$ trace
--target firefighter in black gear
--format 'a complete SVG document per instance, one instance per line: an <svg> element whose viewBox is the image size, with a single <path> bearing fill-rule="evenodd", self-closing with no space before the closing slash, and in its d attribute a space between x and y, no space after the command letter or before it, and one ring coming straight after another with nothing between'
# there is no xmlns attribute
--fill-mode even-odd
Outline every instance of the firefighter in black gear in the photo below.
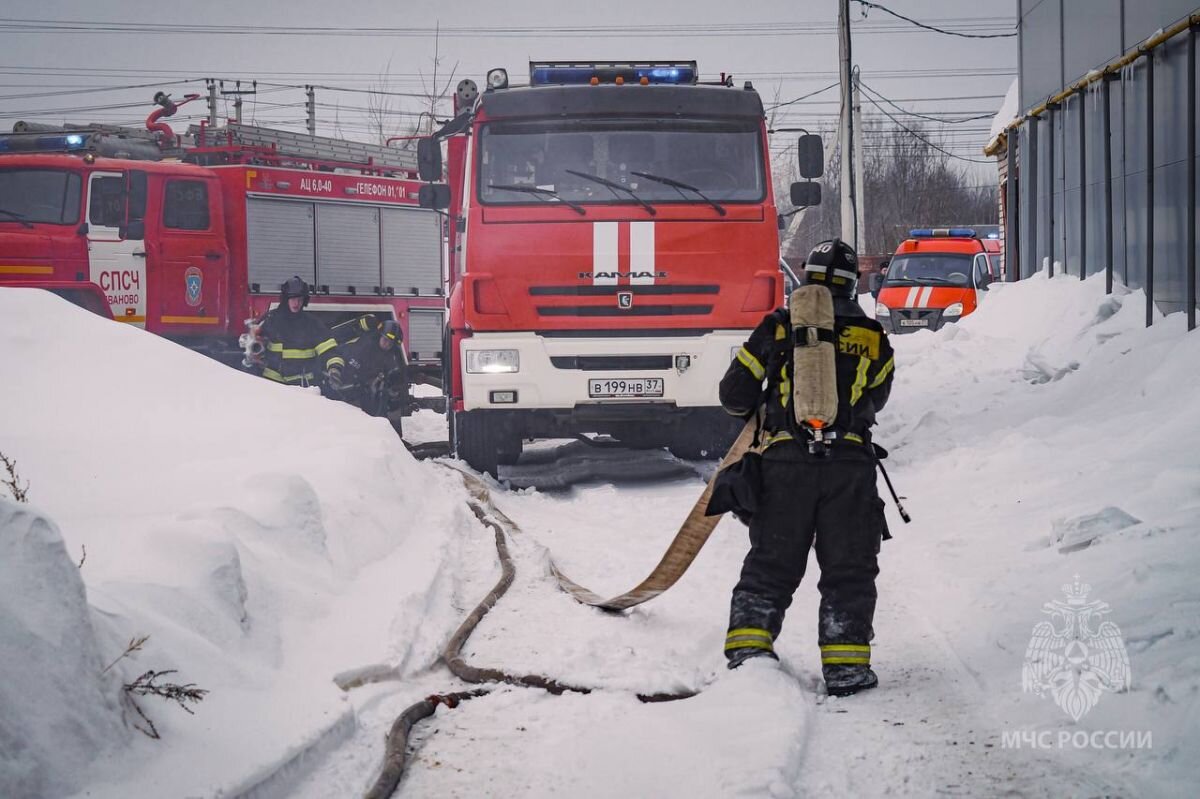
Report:
<svg viewBox="0 0 1200 799"><path fill-rule="evenodd" d="M407 366L403 345L402 329L397 321L389 319L380 323L371 315L356 322L359 335L346 342L343 347L349 371L343 398L357 405L371 416L386 416L391 409L404 407L408 402Z"/></svg>
<svg viewBox="0 0 1200 799"><path fill-rule="evenodd" d="M819 244L807 259L804 283L828 286L833 297L838 409L835 423L824 431L820 442L795 421L791 407L792 339L787 308L766 315L732 362L720 385L720 401L728 413L749 419L763 402L762 484L756 512L750 522L750 549L733 593L725 653L732 669L754 655L775 657L773 643L781 631L785 613L804 574L810 548L814 545L820 570L819 642L826 685L830 695L845 695L877 685L870 658L880 540L887 536L883 505L875 488L875 458L869 431L888 398L894 371L893 351L879 323L865 315L857 303L857 259L853 249L839 239Z"/></svg>
<svg viewBox="0 0 1200 799"><path fill-rule="evenodd" d="M264 343L263 376L281 383L304 386L325 384L334 393L340 390L345 363L339 352L336 340L324 323L313 314L303 311L309 300L308 284L296 275L282 284L278 306L269 313L258 332Z"/></svg>

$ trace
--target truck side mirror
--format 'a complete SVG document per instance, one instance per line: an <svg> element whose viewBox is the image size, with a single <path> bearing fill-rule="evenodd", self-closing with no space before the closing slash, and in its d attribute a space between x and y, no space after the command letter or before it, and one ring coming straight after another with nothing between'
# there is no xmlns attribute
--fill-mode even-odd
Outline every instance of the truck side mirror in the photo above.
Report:
<svg viewBox="0 0 1200 799"><path fill-rule="evenodd" d="M806 179L818 178L822 176L824 169L823 143L820 135L812 134L806 134L799 137L798 141L797 150L800 176Z"/></svg>
<svg viewBox="0 0 1200 799"><path fill-rule="evenodd" d="M877 297L882 285L884 277L880 272L872 272L868 278L868 288L873 297Z"/></svg>
<svg viewBox="0 0 1200 799"><path fill-rule="evenodd" d="M797 208L811 207L821 204L821 184L816 182L808 181L791 183L790 192L791 204Z"/></svg>
<svg viewBox="0 0 1200 799"><path fill-rule="evenodd" d="M427 182L435 182L441 180L443 167L440 141L432 137L417 139L418 173L421 180Z"/></svg>
<svg viewBox="0 0 1200 799"><path fill-rule="evenodd" d="M143 219L131 220L120 231L122 238L129 240L145 240L145 223Z"/></svg>
<svg viewBox="0 0 1200 799"><path fill-rule="evenodd" d="M444 184L424 184L419 187L418 196L418 203L421 208L436 210L444 210L450 206L450 188Z"/></svg>

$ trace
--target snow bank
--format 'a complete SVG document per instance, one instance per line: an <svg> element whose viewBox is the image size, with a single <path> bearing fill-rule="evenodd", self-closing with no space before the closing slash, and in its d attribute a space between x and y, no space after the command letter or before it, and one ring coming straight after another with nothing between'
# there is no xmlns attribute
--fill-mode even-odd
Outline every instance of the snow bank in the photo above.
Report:
<svg viewBox="0 0 1200 799"><path fill-rule="evenodd" d="M68 556L57 527L33 509L0 498L0 736L0 795L11 798L62 795L80 786L80 777L90 762L116 742L126 739L111 679L106 680L79 570Z"/></svg>
<svg viewBox="0 0 1200 799"><path fill-rule="evenodd" d="M91 796L202 795L246 786L298 752L297 745L345 734L350 707L330 679L341 671L379 662L417 670L431 663L452 620L443 571L457 531L475 522L462 510L458 482L415 462L386 422L308 390L282 386L237 372L153 335L101 319L44 292L0 288L0 343L10 381L0 398L0 449L17 460L31 499L59 523L65 543L54 543L72 576L58 605L46 604L37 625L81 628L87 617L79 576L101 621L99 650L84 638L53 673L41 673L42 653L13 644L7 629L2 631L7 696L40 696L48 680L74 681L91 692L75 741L43 727L57 742L58 754L79 762L94 754L95 715L117 699L111 685L101 693L95 660L113 661L133 636L150 635L144 649L109 672L126 683L147 669L177 669L171 680L211 691L192 716L152 696L138 701L162 733L162 742L135 735L130 745L90 772ZM30 773L54 767L34 750ZM0 784L14 772L5 764Z"/></svg>
<svg viewBox="0 0 1200 799"><path fill-rule="evenodd" d="M1145 294L1120 288L1106 297L1102 274L1087 280L1040 275L1020 283L996 286L978 312L941 331L894 337L898 371L893 397L875 437L893 449L895 476L916 522L907 527L892 519L897 542L885 546L881 597L892 591L920 596L915 603L932 621L990 703L997 746L1005 732L1149 731L1154 747L1144 751L1063 751L1063 762L1120 779L1141 780L1141 794L1188 796L1199 774L1191 752L1200 736L1200 563L1200 418L1191 399L1200 391L1200 337L1187 332L1183 314L1157 318L1150 329L1144 326ZM1107 602L1129 655L1133 680L1129 692L1103 695L1089 714L1076 721L1049 699L1022 691L1022 668L1035 624L1048 619L1042 605L1063 596L1076 579L1090 590L1089 599ZM899 632L880 629L885 642Z"/></svg>

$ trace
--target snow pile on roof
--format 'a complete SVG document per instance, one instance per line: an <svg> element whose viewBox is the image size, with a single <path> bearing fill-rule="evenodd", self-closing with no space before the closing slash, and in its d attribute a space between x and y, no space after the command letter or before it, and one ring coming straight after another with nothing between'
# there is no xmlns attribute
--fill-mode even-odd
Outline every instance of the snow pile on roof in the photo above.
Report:
<svg viewBox="0 0 1200 799"><path fill-rule="evenodd" d="M24 506L0 498L0 640L0 795L11 797L64 795L81 786L84 768L107 747L125 737L112 676L106 677L77 565L68 556L57 528L48 520Z"/></svg>
<svg viewBox="0 0 1200 799"><path fill-rule="evenodd" d="M127 756L106 758L89 784L112 781L111 795L179 796L233 789L267 764L296 753L298 744L344 734L353 722L343 696L330 679L340 671L383 661L414 670L429 665L455 620L440 573L449 543L462 526L476 523L462 508L456 480L415 462L387 423L306 389L280 386L226 367L153 335L93 316L43 291L0 288L0 347L6 354L7 385L0 395L0 450L17 461L33 506L61 526L67 559L43 522L30 522L48 538L41 556L30 561L29 579L57 574L79 561L99 638L99 660L109 663L137 636L150 635L142 651L122 660L110 673L126 684L148 669L178 671L168 679L211 691L192 717L154 696L137 700L163 736L161 743L134 733ZM97 655L84 636L47 675L42 650L19 646L31 634L55 638L58 629L87 629L80 586L57 580L64 596L14 632L0 627L0 719L20 718L18 697L43 695L54 680L78 679L79 746L47 715L22 757L42 770L87 756L120 689L98 690ZM8 548L23 529L9 516L0 539Z"/></svg>
<svg viewBox="0 0 1200 799"><path fill-rule="evenodd" d="M989 143L995 140L998 135L1004 131L1017 115L1019 102L1018 93L1018 79L1014 78L1004 97L1000 108L992 120L988 139Z"/></svg>

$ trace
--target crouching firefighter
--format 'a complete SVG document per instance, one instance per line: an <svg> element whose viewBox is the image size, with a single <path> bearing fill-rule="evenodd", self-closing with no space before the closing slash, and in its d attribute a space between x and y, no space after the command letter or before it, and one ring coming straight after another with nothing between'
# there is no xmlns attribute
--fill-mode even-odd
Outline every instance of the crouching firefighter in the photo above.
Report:
<svg viewBox="0 0 1200 799"><path fill-rule="evenodd" d="M372 318L362 320L364 331L342 346L349 369L343 399L357 405L371 416L387 416L390 411L404 409L410 402L407 379L407 364L404 350L402 329L397 321L389 319L380 323Z"/></svg>
<svg viewBox="0 0 1200 799"><path fill-rule="evenodd" d="M720 385L720 401L728 413L748 419L759 413L762 440L761 481L749 530L751 545L733 593L725 652L731 669L756 656L776 658L773 645L806 568L809 550L814 544L820 572L819 644L827 693L842 696L878 685L870 664L880 540L889 537L875 479L876 460L869 435L877 413L888 399L894 372L893 351L879 323L864 314L857 302L857 256L851 247L837 239L819 244L808 257L803 285L791 294L788 307L767 314L731 363Z"/></svg>
<svg viewBox="0 0 1200 799"><path fill-rule="evenodd" d="M324 323L313 314L304 310L310 300L308 284L297 275L282 284L278 306L269 313L258 332L264 344L263 363L263 376L281 383L304 386L323 385L333 393L340 391L345 363L339 352L336 340Z"/></svg>

